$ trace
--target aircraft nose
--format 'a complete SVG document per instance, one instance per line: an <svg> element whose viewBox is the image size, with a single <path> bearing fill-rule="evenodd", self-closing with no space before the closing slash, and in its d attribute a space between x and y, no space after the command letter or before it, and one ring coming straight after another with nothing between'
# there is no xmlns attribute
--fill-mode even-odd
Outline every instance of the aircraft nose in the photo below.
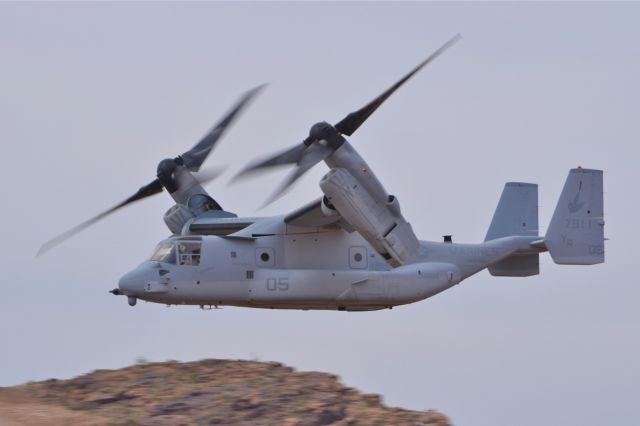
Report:
<svg viewBox="0 0 640 426"><path fill-rule="evenodd" d="M146 280L147 276L146 271L139 267L129 272L122 277L121 278L118 285L120 292L126 295L135 295L143 293L146 284Z"/></svg>

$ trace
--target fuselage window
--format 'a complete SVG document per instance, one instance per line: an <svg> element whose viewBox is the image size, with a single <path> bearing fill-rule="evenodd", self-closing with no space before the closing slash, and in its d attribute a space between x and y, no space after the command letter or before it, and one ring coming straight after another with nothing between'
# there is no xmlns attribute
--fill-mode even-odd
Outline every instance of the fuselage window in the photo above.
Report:
<svg viewBox="0 0 640 426"><path fill-rule="evenodd" d="M200 262L201 246L201 242L197 241L180 241L177 243L178 249L178 261L179 265L192 266L198 266Z"/></svg>

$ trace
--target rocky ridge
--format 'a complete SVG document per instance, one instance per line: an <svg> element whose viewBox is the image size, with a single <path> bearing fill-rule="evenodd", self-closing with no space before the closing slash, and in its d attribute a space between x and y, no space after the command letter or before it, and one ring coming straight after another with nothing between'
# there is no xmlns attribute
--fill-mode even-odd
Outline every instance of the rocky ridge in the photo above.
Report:
<svg viewBox="0 0 640 426"><path fill-rule="evenodd" d="M30 383L10 388L0 388L0 424L7 425L69 424L78 425L210 425L216 424L309 426L316 425L411 425L448 426L449 422L445 416L435 411L414 411L384 406L379 395L363 393L340 383L337 376L316 372L297 372L281 363L209 359L195 362L181 363L174 361L155 363L143 363L117 370L100 370L69 380L52 380Z"/></svg>

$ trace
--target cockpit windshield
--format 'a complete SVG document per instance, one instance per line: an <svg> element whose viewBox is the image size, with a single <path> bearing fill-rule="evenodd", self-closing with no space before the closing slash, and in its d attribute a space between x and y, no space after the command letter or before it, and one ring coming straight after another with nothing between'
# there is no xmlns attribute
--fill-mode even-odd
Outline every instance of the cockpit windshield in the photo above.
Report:
<svg viewBox="0 0 640 426"><path fill-rule="evenodd" d="M160 243L151 257L150 260L160 262L172 264L176 264L176 254L175 245L172 243Z"/></svg>
<svg viewBox="0 0 640 426"><path fill-rule="evenodd" d="M202 243L200 240L178 240L174 242L164 242L158 245L154 253L149 260L153 261L188 266L198 266L200 262L201 247Z"/></svg>

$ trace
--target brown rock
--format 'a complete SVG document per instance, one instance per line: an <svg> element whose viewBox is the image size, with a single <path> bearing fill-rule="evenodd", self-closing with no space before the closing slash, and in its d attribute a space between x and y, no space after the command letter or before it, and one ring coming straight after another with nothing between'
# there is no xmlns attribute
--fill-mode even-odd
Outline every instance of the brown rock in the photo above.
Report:
<svg viewBox="0 0 640 426"><path fill-rule="evenodd" d="M70 380L50 380L23 385L12 388L0 388L0 424L54 425L67 424L105 425L109 424L134 425L209 425L214 424L309 426L329 425L344 426L369 425L406 425L449 426L446 416L434 411L413 411L383 406L380 394L365 394L341 384L337 376L318 372L300 372L276 362L239 361L211 359L189 363L170 362L158 363L143 363L118 370L101 370ZM3 413L15 411L16 404L6 405L10 394L11 400L20 399L19 412L34 414L28 422L19 422ZM65 419L60 424L46 419Z"/></svg>

